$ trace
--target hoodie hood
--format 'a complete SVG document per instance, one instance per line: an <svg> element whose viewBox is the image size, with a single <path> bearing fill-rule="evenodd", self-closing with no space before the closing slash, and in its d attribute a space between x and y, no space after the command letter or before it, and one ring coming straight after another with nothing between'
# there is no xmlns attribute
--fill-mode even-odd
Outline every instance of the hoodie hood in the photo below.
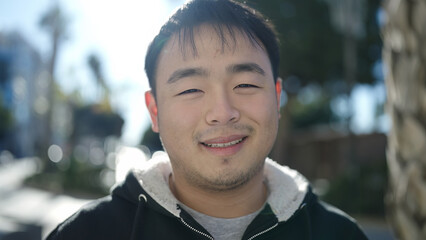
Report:
<svg viewBox="0 0 426 240"><path fill-rule="evenodd" d="M303 201L308 190L308 182L300 173L285 166L280 165L267 157L265 164L264 174L268 182L269 194L267 201L275 215L277 216L279 222L288 220L299 208Z"/></svg>
<svg viewBox="0 0 426 240"><path fill-rule="evenodd" d="M146 193L148 198L152 198L155 202L174 216L179 217L181 210L176 206L180 203L174 196L170 190L168 181L172 170L169 158L167 153L157 154L150 160L146 162L142 168L132 169L129 175L133 175L137 181L127 181L120 186L113 190L113 194L118 195L136 204L137 204L139 195ZM267 202L279 221L286 221L298 210L304 199L309 187L308 181L298 172L285 166L282 166L267 157L265 164L264 173L269 192Z"/></svg>
<svg viewBox="0 0 426 240"><path fill-rule="evenodd" d="M50 240L61 239L103 239L107 240L120 239L213 239L209 232L187 212L179 207L179 201L174 197L169 188L168 180L172 170L168 156L164 154L154 158L128 173L126 179L114 188L111 195L97 200L86 206L62 223L46 238ZM269 192L267 202L262 210L246 228L243 239L356 239L362 240L367 239L355 222L345 214L333 207L319 201L309 186L307 180L294 170L282 166L267 158L264 170L265 179Z"/></svg>

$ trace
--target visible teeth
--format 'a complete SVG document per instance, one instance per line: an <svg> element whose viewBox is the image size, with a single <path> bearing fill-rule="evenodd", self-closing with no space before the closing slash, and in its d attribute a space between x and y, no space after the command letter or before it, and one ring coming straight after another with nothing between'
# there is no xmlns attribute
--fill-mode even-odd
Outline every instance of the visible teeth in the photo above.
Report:
<svg viewBox="0 0 426 240"><path fill-rule="evenodd" d="M207 144L205 143L203 144L209 147L218 148L228 147L239 143L243 141L245 139L243 138L241 139L240 139L226 143L221 143Z"/></svg>

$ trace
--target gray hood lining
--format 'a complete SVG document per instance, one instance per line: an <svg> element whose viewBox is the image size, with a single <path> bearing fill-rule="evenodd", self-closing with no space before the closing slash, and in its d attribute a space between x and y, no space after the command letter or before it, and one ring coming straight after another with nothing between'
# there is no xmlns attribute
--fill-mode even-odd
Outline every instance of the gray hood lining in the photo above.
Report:
<svg viewBox="0 0 426 240"><path fill-rule="evenodd" d="M264 172L269 192L267 202L280 222L288 220L301 205L308 190L308 182L300 173L285 166L282 166L268 158L266 158ZM138 168L132 170L137 179L144 190L160 205L178 218L180 215L180 209L177 208L178 201L174 196L170 190L168 180L172 170L169 158L165 152L161 154L157 154L150 160L145 163L143 168Z"/></svg>

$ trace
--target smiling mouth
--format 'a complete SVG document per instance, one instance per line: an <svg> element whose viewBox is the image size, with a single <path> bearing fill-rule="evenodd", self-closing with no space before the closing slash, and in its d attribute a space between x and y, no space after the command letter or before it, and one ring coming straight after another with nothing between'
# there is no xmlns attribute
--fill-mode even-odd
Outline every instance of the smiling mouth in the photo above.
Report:
<svg viewBox="0 0 426 240"><path fill-rule="evenodd" d="M207 147L214 148L224 148L239 144L240 143L244 141L247 137L243 137L243 138L235 140L230 142L224 143L212 143L210 144L202 142L203 145Z"/></svg>

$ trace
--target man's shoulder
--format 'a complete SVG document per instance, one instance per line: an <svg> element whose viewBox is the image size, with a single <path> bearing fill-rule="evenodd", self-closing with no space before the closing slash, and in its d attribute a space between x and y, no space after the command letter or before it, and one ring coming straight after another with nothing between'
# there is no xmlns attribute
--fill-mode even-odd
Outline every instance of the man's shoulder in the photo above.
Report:
<svg viewBox="0 0 426 240"><path fill-rule="evenodd" d="M335 236L343 236L347 239L367 239L354 218L353 218L341 210L329 204L319 200L316 200L309 208L312 224L313 231L321 235L330 235L331 233Z"/></svg>
<svg viewBox="0 0 426 240"><path fill-rule="evenodd" d="M112 196L108 196L91 202L87 204L55 228L47 238L47 240L66 239L117 239L116 236L122 236L131 230L125 225L132 224L127 222L130 214L134 213L134 206Z"/></svg>
<svg viewBox="0 0 426 240"><path fill-rule="evenodd" d="M338 224L349 225L356 224L356 223L355 219L354 219L346 213L338 208L325 202L319 200L318 202L313 205L312 210L313 216L319 221L324 221L330 223L330 225Z"/></svg>

